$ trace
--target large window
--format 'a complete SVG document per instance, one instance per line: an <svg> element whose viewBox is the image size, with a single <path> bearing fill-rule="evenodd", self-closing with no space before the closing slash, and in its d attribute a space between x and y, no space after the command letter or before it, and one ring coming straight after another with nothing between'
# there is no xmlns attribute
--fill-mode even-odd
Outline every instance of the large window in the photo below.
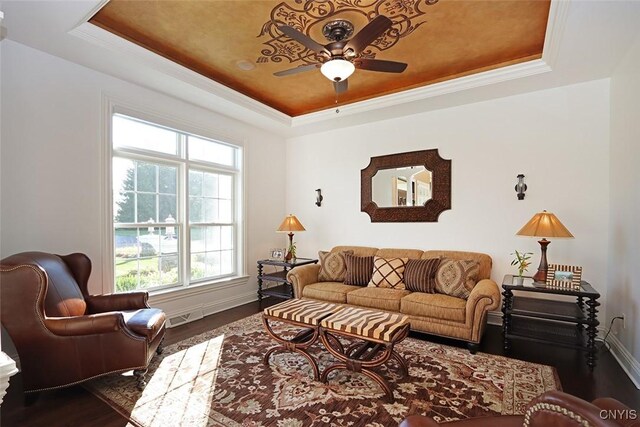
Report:
<svg viewBox="0 0 640 427"><path fill-rule="evenodd" d="M119 292L140 289L157 289L209 282L239 274L242 258L239 248L240 234L241 149L233 145L165 127L120 114L113 114L112 123L113 233L115 291Z"/></svg>

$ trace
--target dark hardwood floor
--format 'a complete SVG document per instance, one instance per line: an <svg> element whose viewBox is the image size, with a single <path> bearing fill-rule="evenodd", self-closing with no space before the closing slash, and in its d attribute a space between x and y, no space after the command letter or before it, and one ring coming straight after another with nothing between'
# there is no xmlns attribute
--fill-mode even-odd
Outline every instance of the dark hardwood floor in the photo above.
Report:
<svg viewBox="0 0 640 427"><path fill-rule="evenodd" d="M90 426L113 427L125 427L128 421L103 402L80 386L76 386L54 391L40 393L35 402L28 406L24 405L20 373L10 379L10 386L0 409L0 426L5 427L19 426L42 427L72 426L77 427ZM632 408L640 408L640 392L625 374L611 354L604 349L600 350L597 368L592 372L587 368L583 353L573 350L519 341L513 343L509 357L553 366L557 369L564 391L588 400L603 396L614 397ZM260 306L255 302L212 315L200 320L168 330L165 343L169 345L190 337L251 315L260 311ZM492 354L503 355L501 328L489 325L479 351ZM455 346L464 346L459 342L412 332L413 337ZM263 301L263 307L280 301L271 298Z"/></svg>

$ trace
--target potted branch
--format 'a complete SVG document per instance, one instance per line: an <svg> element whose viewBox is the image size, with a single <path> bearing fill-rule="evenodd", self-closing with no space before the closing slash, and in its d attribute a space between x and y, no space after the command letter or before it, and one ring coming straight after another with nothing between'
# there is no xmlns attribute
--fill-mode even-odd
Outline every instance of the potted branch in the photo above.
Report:
<svg viewBox="0 0 640 427"><path fill-rule="evenodd" d="M520 286L522 285L524 276L523 277L524 272L528 271L528 267L531 265L530 259L533 254L529 252L520 252L516 250L512 255L515 255L515 258L511 262L511 266L517 266L518 270L517 284Z"/></svg>

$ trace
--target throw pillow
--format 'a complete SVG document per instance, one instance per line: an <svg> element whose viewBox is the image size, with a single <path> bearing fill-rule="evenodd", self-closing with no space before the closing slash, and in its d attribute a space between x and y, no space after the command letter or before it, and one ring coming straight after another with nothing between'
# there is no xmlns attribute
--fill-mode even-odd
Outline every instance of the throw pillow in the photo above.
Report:
<svg viewBox="0 0 640 427"><path fill-rule="evenodd" d="M440 258L433 258L429 259L421 259L419 260L411 259L407 262L404 274L404 280L407 290L414 292L434 293L436 282L435 278L440 262Z"/></svg>
<svg viewBox="0 0 640 427"><path fill-rule="evenodd" d="M435 292L466 299L470 294L477 281L477 277L479 273L479 266L478 262L470 260L459 260L445 259L441 261L436 274L436 283Z"/></svg>
<svg viewBox="0 0 640 427"><path fill-rule="evenodd" d="M324 282L328 281L341 282L345 281L346 271L346 262L344 256L346 254L353 254L353 251L330 252L326 251L321 251L318 253L320 261L320 269L318 275L318 280Z"/></svg>
<svg viewBox="0 0 640 427"><path fill-rule="evenodd" d="M371 278L373 270L373 266L374 256L357 256L349 254L345 254L344 256L346 263L346 267L345 284L350 285L366 286L369 282Z"/></svg>
<svg viewBox="0 0 640 427"><path fill-rule="evenodd" d="M375 256L374 261L374 265L372 277L368 284L369 287L389 288L403 290L405 289L404 276L405 268L408 258L383 258Z"/></svg>

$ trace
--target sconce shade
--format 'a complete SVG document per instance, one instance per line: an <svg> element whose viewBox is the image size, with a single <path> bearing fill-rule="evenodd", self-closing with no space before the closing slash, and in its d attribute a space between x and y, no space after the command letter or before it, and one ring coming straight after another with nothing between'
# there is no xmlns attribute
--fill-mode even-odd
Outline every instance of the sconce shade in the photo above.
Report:
<svg viewBox="0 0 640 427"><path fill-rule="evenodd" d="M289 214L283 221L276 231L281 232L285 232L304 231L306 230L294 214Z"/></svg>
<svg viewBox="0 0 640 427"><path fill-rule="evenodd" d="M529 222L523 226L521 230L515 233L520 236L542 237L565 238L572 238L574 237L553 213L550 213L545 210L545 211L535 214Z"/></svg>

